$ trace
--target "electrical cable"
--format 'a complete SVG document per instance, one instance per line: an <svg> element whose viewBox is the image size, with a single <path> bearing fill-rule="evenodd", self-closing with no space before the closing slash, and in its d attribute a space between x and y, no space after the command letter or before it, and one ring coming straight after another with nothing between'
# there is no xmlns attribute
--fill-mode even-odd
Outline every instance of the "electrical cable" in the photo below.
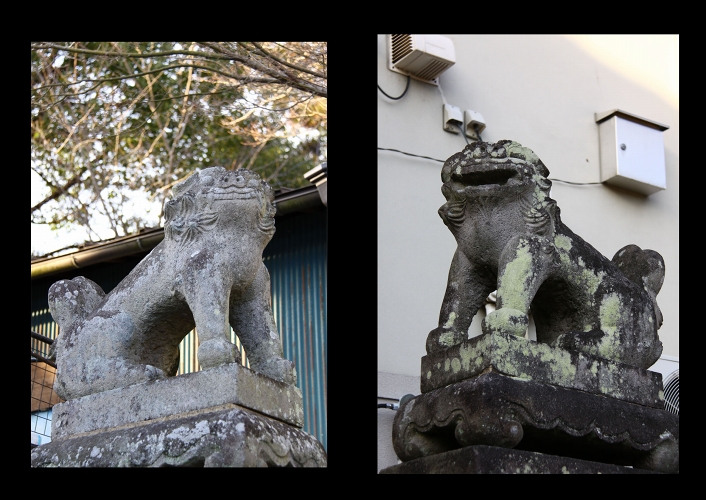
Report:
<svg viewBox="0 0 706 500"><path fill-rule="evenodd" d="M575 185L602 185L602 183L600 182L596 182L582 183L567 181L562 180L553 178L548 178L548 180L560 182Z"/></svg>
<svg viewBox="0 0 706 500"><path fill-rule="evenodd" d="M458 127L461 134L465 140L466 144L469 144L469 142L461 126L458 122L455 122L456 126Z"/></svg>
<svg viewBox="0 0 706 500"><path fill-rule="evenodd" d="M411 78L408 74L407 78L407 82L406 87L403 93L398 97L393 97L387 94L378 84L378 88L384 95L390 99L394 100L398 100L402 98L407 92L409 88Z"/></svg>
<svg viewBox="0 0 706 500"><path fill-rule="evenodd" d="M475 127L474 128L479 141L482 141L479 130L479 126L477 124L473 126Z"/></svg>
<svg viewBox="0 0 706 500"><path fill-rule="evenodd" d="M395 149L378 147L378 150L392 151L410 156L433 160L434 161L442 163L445 163L445 161L433 158L426 156L419 155L406 152ZM554 178L549 178L548 180L560 182L575 185L602 185L601 182L580 183L576 182L566 181ZM479 139L480 141L480 134Z"/></svg>
<svg viewBox="0 0 706 500"><path fill-rule="evenodd" d="M418 155L410 153L409 153L395 149L385 148L378 147L378 150L382 150L391 151L411 156L416 157L418 157L428 159L442 163L446 161L440 160L426 156Z"/></svg>

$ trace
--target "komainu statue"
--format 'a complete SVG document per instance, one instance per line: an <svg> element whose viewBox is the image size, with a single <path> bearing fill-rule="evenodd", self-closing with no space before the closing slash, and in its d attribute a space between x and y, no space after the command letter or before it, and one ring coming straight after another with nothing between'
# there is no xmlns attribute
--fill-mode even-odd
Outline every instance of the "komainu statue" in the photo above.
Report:
<svg viewBox="0 0 706 500"><path fill-rule="evenodd" d="M231 325L243 345L252 370L279 381L294 385L296 378L293 363L285 359L270 305L270 278L262 259L263 250L274 234L274 195L270 186L255 173L244 169L229 171L220 166L200 170L173 188L174 198L165 204L165 237L109 295L95 283L83 277L55 282L49 290L49 308L61 331L55 343L57 374L54 390L66 400L147 381L176 375L179 361L179 343L195 326L199 336L198 359L203 370L239 360L237 349L228 338Z"/></svg>
<svg viewBox="0 0 706 500"><path fill-rule="evenodd" d="M428 354L460 343L468 338L468 329L474 316L490 293L497 289L497 309L483 318L483 333L500 332L523 336L528 326L528 312L530 308L536 325L537 341L637 367L648 368L657 361L663 349L657 333L662 323L662 314L655 300L664 280L664 261L657 252L630 245L620 249L610 261L561 222L559 207L549 195L551 183L548 170L534 152L513 141L503 140L496 143L474 142L446 160L442 170L442 192L447 201L439 210L439 214L457 241L457 249L452 261L438 327L429 333L426 346Z"/></svg>

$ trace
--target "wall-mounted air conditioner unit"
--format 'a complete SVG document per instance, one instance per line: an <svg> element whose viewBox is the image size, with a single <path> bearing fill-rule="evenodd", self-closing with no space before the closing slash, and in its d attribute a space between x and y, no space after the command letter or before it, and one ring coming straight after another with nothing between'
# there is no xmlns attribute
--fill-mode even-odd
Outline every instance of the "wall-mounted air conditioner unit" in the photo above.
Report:
<svg viewBox="0 0 706 500"><path fill-rule="evenodd" d="M455 53L453 43L449 38L440 35L392 34L389 38L389 70L399 73L429 84L438 85L438 77L455 63Z"/></svg>
<svg viewBox="0 0 706 500"><path fill-rule="evenodd" d="M677 415L679 414L679 359L674 357L663 355L649 370L655 372L661 373L663 381L663 388L665 400L665 410Z"/></svg>

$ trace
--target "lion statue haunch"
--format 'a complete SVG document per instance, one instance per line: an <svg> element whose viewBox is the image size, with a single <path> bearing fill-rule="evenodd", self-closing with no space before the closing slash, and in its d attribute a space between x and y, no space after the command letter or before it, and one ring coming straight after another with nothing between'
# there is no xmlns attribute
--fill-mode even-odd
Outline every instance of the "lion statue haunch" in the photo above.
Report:
<svg viewBox="0 0 706 500"><path fill-rule="evenodd" d="M534 152L513 141L505 140L495 143L473 142L447 160L442 169L442 192L447 201L439 210L439 214L456 239L458 245L450 267L448 283L439 318L439 326L428 334L426 349L429 354L467 340L471 321L490 293L497 289L497 309L486 316L482 324L483 333L500 332L523 336L528 326L528 312L530 308L536 325L537 341L642 368L648 368L657 361L663 349L657 333L662 323L662 314L655 300L664 280L664 261L657 252L629 245L619 250L610 261L561 222L559 208L549 194L551 183L548 179L549 172Z"/></svg>
<svg viewBox="0 0 706 500"><path fill-rule="evenodd" d="M57 373L54 389L65 400L174 375L178 369L180 341L196 326L199 338L198 359L203 370L238 361L238 350L229 340L229 326L233 327L246 351L252 370L279 381L295 385L296 377L293 363L285 359L270 306L270 278L262 259L263 250L274 234L274 195L270 186L255 173L244 169L229 171L220 166L200 170L173 188L174 199L165 203L165 237L112 292L106 295L97 284L83 277L55 282L49 290L49 308L60 329L55 345Z"/></svg>

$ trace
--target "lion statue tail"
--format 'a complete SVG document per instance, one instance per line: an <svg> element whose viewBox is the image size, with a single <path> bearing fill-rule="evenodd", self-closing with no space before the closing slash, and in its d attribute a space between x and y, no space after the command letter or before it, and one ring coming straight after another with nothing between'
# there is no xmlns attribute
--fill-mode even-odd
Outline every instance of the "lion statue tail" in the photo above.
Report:
<svg viewBox="0 0 706 500"><path fill-rule="evenodd" d="M650 296L654 306L657 323L658 328L661 327L663 319L661 311L657 305L656 296L663 285L665 272L664 260L660 254L652 250L643 250L639 247L635 245L627 245L618 251L615 255L612 260L626 277L644 289Z"/></svg>
<svg viewBox="0 0 706 500"><path fill-rule="evenodd" d="M85 318L97 308L106 294L98 284L82 276L70 280L61 280L55 283L50 287L48 295L49 308L55 322L59 325L60 331L68 331L76 322Z"/></svg>
<svg viewBox="0 0 706 500"><path fill-rule="evenodd" d="M615 255L612 260L626 277L643 288L655 298L663 284L665 272L664 261L660 254L652 250L643 250L639 247L635 245L627 245L618 251Z"/></svg>

